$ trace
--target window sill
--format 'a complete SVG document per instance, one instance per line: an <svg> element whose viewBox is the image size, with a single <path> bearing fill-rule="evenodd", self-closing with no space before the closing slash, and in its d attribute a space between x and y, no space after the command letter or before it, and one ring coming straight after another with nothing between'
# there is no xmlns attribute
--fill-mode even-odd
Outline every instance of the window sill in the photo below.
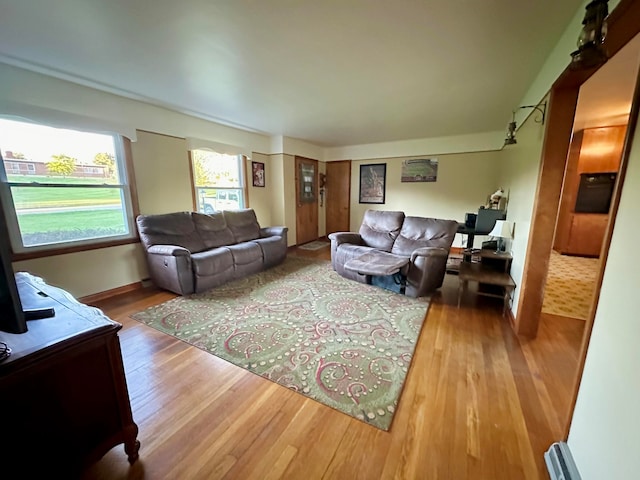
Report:
<svg viewBox="0 0 640 480"><path fill-rule="evenodd" d="M27 252L17 253L12 253L12 261L15 262L20 261L66 254L99 249L135 243L139 243L141 239L137 236L134 238L130 238L118 240L101 242L97 243L57 248Z"/></svg>

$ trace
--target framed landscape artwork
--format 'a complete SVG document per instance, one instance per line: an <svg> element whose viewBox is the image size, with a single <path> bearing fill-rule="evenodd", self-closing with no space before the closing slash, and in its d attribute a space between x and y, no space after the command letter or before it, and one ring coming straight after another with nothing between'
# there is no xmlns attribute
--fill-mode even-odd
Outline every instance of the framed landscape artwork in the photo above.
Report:
<svg viewBox="0 0 640 480"><path fill-rule="evenodd" d="M252 183L254 187L265 187L265 164L261 162L252 162L252 173L253 183Z"/></svg>
<svg viewBox="0 0 640 480"><path fill-rule="evenodd" d="M359 190L359 203L368 204L385 204L386 172L386 164L368 164L366 165L360 165Z"/></svg>

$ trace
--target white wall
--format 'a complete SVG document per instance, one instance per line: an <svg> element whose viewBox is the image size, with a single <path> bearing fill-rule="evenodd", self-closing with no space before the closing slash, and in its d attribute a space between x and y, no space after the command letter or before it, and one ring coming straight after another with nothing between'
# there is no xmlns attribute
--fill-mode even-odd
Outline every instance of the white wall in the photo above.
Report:
<svg viewBox="0 0 640 480"><path fill-rule="evenodd" d="M516 316L522 280L527 249L529 240L530 226L536 194L537 184L541 161L542 144L544 133L544 126L534 121L537 116L530 116L517 133L517 144L504 147L501 152L501 163L498 169L500 173L500 185L505 189L505 193L508 197L507 220L514 222L514 237L511 243L511 251L513 256L511 275L517 285L513 295L512 312Z"/></svg>
<svg viewBox="0 0 640 480"><path fill-rule="evenodd" d="M500 148L504 139L504 131L494 131L484 133L453 136L448 137L428 138L389 142L326 148L324 154L324 161L336 161L348 159L355 160L379 159L391 157L418 156L428 152L432 155L458 153L494 151Z"/></svg>
<svg viewBox="0 0 640 480"><path fill-rule="evenodd" d="M156 214L180 211L188 211L193 209L193 199L191 187L191 179L189 171L189 158L185 139L169 136L140 131L137 133L138 141L132 143L132 152L140 212L144 214Z"/></svg>
<svg viewBox="0 0 640 480"><path fill-rule="evenodd" d="M26 271L43 278L47 283L63 288L76 297L80 297L128 285L148 277L146 262L141 245L137 243L119 246L39 258L17 262L13 264L14 271Z"/></svg>
<svg viewBox="0 0 640 480"><path fill-rule="evenodd" d="M251 159L247 159L245 167L248 196L248 206L254 209L261 225L265 226L269 226L273 225L272 220L271 196L272 192L277 191L274 187L274 169L271 164L269 155L254 152ZM253 161L260 162L265 164L265 187L254 187L252 184L252 169L251 162Z"/></svg>
<svg viewBox="0 0 640 480"><path fill-rule="evenodd" d="M288 246L296 244L297 227L296 220L296 196L295 173L295 155L282 155L283 169L283 190L278 192L274 192L274 196L281 198L284 206L284 222L281 224L289 226L288 239Z"/></svg>
<svg viewBox="0 0 640 480"><path fill-rule="evenodd" d="M640 224L638 220L638 207L640 203L640 129L637 128L615 225L585 366L569 435L568 443L583 480L620 479L640 478L640 416L637 411L640 404L640 375L638 371L640 364L640 255L635 254L640 236Z"/></svg>
<svg viewBox="0 0 640 480"><path fill-rule="evenodd" d="M295 192L295 157L291 155L281 154L270 155L269 165L271 166L273 173L267 176L273 183L273 187L270 197L271 219L273 225L284 225L288 226L288 246L296 245L296 215Z"/></svg>

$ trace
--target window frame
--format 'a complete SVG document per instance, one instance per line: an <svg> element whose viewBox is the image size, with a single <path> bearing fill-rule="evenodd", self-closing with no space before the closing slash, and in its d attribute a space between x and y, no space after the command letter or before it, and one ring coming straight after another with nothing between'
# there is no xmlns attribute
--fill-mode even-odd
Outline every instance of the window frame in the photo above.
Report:
<svg viewBox="0 0 640 480"><path fill-rule="evenodd" d="M222 153L208 148L194 148L188 150L188 156L189 168L193 210L195 212L203 213L198 209L198 188L209 188L215 190L222 190L235 192L239 190L241 192L243 209L249 208L248 200L247 173L246 169L247 157L242 154L235 155L238 162L238 169L240 177L240 185L235 187L218 187L214 186L210 187L201 187L196 185L195 178L194 160L193 151L198 150L208 151L220 154Z"/></svg>
<svg viewBox="0 0 640 480"><path fill-rule="evenodd" d="M125 136L112 132L96 132L89 129L66 127L81 132L111 135L114 139L114 144L116 151L116 159L120 173L120 183L108 185L108 188L118 188L121 192L122 203L126 217L129 233L122 236L102 237L26 247L23 243L11 191L12 187L27 187L38 188L27 182L12 182L8 180L4 165L4 161L0 162L0 196L6 217L9 233L12 257L12 261L18 261L110 247L140 242L135 220L140 213L132 157L131 140ZM70 187L57 184L39 184L38 187L75 188L86 188L89 184ZM40 122L34 122L39 125L50 126L46 123ZM102 184L91 188L105 188Z"/></svg>

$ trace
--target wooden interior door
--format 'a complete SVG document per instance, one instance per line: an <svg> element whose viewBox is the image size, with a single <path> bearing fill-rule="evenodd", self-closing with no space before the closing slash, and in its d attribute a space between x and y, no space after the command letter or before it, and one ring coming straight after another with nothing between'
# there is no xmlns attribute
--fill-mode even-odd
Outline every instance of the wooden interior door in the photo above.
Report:
<svg viewBox="0 0 640 480"><path fill-rule="evenodd" d="M296 156L295 161L296 205L296 244L301 245L318 239L318 223L318 161L302 157Z"/></svg>
<svg viewBox="0 0 640 480"><path fill-rule="evenodd" d="M351 175L351 160L345 160L343 161L327 162L326 167L326 184L325 188L326 196L326 234L350 230L350 197Z"/></svg>

